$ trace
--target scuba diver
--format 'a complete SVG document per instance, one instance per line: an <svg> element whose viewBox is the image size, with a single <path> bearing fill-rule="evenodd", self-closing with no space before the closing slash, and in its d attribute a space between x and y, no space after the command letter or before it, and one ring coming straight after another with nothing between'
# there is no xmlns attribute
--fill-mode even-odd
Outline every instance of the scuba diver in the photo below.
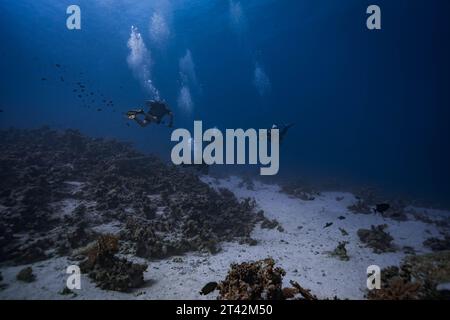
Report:
<svg viewBox="0 0 450 320"><path fill-rule="evenodd" d="M282 125L280 126L274 123L271 129L268 129L268 133L267 135L268 141L271 141L271 130L274 129L278 129L279 131L279 140L280 144L281 144L288 131L294 124L295 123L291 123L287 125Z"/></svg>
<svg viewBox="0 0 450 320"><path fill-rule="evenodd" d="M146 101L146 105L150 111L146 112L142 109L128 111L126 115L131 120L135 120L142 128L153 122L160 124L165 116L169 117L168 127L172 128L173 124L173 114L166 103L163 101L150 100L152 101ZM139 115L143 115L143 120L138 117Z"/></svg>

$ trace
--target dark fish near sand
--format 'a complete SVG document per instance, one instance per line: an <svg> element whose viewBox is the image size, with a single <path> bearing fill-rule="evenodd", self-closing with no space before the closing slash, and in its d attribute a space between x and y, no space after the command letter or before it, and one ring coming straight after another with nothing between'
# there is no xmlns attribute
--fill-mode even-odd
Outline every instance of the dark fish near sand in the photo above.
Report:
<svg viewBox="0 0 450 320"><path fill-rule="evenodd" d="M218 286L217 282L209 282L201 289L200 294L202 295L206 295L210 293L215 290L216 290L217 286Z"/></svg>
<svg viewBox="0 0 450 320"><path fill-rule="evenodd" d="M390 205L387 203L380 203L382 204L377 204L375 210L376 212L383 213L388 210L390 209Z"/></svg>

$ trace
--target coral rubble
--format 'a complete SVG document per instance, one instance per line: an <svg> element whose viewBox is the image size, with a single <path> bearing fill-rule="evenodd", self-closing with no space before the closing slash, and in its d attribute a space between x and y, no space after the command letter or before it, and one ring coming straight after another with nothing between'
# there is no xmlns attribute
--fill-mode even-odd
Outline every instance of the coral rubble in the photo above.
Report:
<svg viewBox="0 0 450 320"><path fill-rule="evenodd" d="M135 151L130 145L112 140L86 137L76 130L56 131L45 127L37 130L8 129L0 132L2 151L0 158L0 260L21 264L31 263L49 258L55 255L68 256L75 250L91 242L99 236L94 227L114 222L122 225L121 239L129 244L122 246L136 252L140 257L159 258L194 250L217 252L220 248L220 242L238 240L243 243L255 244L249 235L257 223L269 223L262 212L255 213L255 203L249 199L238 200L233 193L225 189L216 191L193 174L162 162L158 158Z"/></svg>
<svg viewBox="0 0 450 320"><path fill-rule="evenodd" d="M330 253L330 255L336 257L341 260L343 261L347 261L350 259L347 252L346 245L349 243L346 241L342 241L344 242L339 242L339 243L335 249Z"/></svg>
<svg viewBox="0 0 450 320"><path fill-rule="evenodd" d="M429 238L423 242L423 245L427 247L431 248L432 251L439 251L450 250L450 236L446 236L442 239L436 238L435 237Z"/></svg>
<svg viewBox="0 0 450 320"><path fill-rule="evenodd" d="M313 189L308 187L304 184L300 182L288 182L290 183L286 183L281 186L281 191L289 195L300 199L304 201L311 201L315 200L316 197L320 195L321 194L317 191Z"/></svg>
<svg viewBox="0 0 450 320"><path fill-rule="evenodd" d="M349 211L359 214L366 214L377 213L384 217L399 221L403 221L407 220L407 216L405 210L405 204L401 201L397 199L394 199L389 202L380 202L380 197L375 194L374 190L371 189L359 190L357 197L357 201L348 207Z"/></svg>
<svg viewBox="0 0 450 320"><path fill-rule="evenodd" d="M395 266L388 267L382 270L381 275L381 289L376 289L372 290L367 293L367 298L374 300L404 300L427 299L450 299L450 293L443 284L450 283L450 251L442 251L418 256L407 256L399 267Z"/></svg>
<svg viewBox="0 0 450 320"><path fill-rule="evenodd" d="M147 269L147 265L136 264L116 256L119 250L119 241L117 237L110 235L102 235L92 247L87 250L85 260L80 263L80 268L82 272L87 273L100 288L108 290L121 291L125 292L131 289L141 286L144 282L143 272Z"/></svg>
<svg viewBox="0 0 450 320"><path fill-rule="evenodd" d="M16 279L20 281L27 282L31 282L35 281L36 277L33 273L33 271L31 267L28 267L21 269L16 276Z"/></svg>
<svg viewBox="0 0 450 320"><path fill-rule="evenodd" d="M374 226L372 224L371 229L359 229L357 232L359 239L369 247L372 248L375 253L394 252L395 248L392 243L393 237L388 233L385 230L388 226L385 224L382 225Z"/></svg>

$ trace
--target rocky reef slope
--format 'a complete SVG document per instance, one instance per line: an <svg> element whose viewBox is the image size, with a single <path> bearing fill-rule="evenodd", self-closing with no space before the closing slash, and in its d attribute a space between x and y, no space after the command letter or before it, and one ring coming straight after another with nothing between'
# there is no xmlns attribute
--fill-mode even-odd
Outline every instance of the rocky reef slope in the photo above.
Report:
<svg viewBox="0 0 450 320"><path fill-rule="evenodd" d="M89 138L74 130L60 132L45 128L34 130L24 130L12 129L0 132L0 215L0 261L23 264L44 260L54 256L71 255L75 249L82 247L99 238L97 227L113 223L120 225L121 253L128 253L147 258L162 258L190 251L208 251L213 253L220 250L220 242L236 240L247 243L255 242L249 236L256 223L267 221L262 212L256 212L254 203L249 199L237 200L233 193L225 189L216 190L210 187L193 174L165 164L155 157L140 153L127 144L111 140Z"/></svg>

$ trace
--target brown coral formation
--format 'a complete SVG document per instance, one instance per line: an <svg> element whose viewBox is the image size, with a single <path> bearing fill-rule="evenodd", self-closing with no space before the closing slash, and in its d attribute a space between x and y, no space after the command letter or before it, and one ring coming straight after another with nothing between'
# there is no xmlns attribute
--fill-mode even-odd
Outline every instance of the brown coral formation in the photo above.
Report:
<svg viewBox="0 0 450 320"><path fill-rule="evenodd" d="M97 241L86 253L86 259L80 263L80 268L82 272L87 273L100 288L107 290L121 291L126 292L133 288L141 286L144 282L143 272L147 269L147 265L136 264L116 256L119 250L119 242L118 238L112 235L102 235Z"/></svg>
<svg viewBox="0 0 450 320"><path fill-rule="evenodd" d="M219 299L230 300L275 300L283 298L282 287L282 280L285 272L282 268L276 267L273 259L269 258L267 259L249 263L245 262L241 264L232 264L229 272L224 281L220 282L218 286L219 290Z"/></svg>
<svg viewBox="0 0 450 320"><path fill-rule="evenodd" d="M28 267L21 269L16 276L16 279L23 282L27 282L29 283L35 281L36 277L33 273L33 269L31 267Z"/></svg>
<svg viewBox="0 0 450 320"><path fill-rule="evenodd" d="M368 291L367 299L378 300L405 300L428 299L450 299L450 291L440 289L440 284L446 283L450 282L450 251L440 251L442 252L428 254L419 256L410 256L404 259L400 267L393 266L383 269L381 273L381 289Z"/></svg>
<svg viewBox="0 0 450 320"><path fill-rule="evenodd" d="M394 252L395 248L392 243L393 237L387 232L385 230L388 226L386 224L375 226L371 225L371 229L360 229L356 232L361 242L365 243L368 247L372 248L375 253Z"/></svg>
<svg viewBox="0 0 450 320"><path fill-rule="evenodd" d="M309 291L301 287L298 283L291 281L292 288L282 288L282 282L283 278L286 273L281 267L275 267L275 261L271 258L266 259L253 262L246 262L239 264L232 264L228 273L224 281L219 282L217 286L219 293L218 299L227 300L280 300L293 298L299 294L305 299L317 299Z"/></svg>

